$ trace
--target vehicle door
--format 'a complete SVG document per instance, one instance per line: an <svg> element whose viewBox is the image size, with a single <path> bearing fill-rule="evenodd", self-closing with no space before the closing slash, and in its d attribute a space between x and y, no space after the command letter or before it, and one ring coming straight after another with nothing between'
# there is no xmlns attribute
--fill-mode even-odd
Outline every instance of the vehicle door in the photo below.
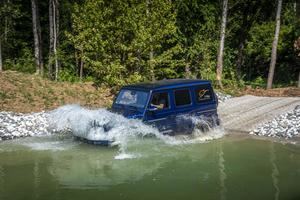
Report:
<svg viewBox="0 0 300 200"><path fill-rule="evenodd" d="M194 92L195 98L196 107L195 114L198 116L203 117L214 123L214 120L218 120L217 109L217 99L210 85L199 85L194 88Z"/></svg>
<svg viewBox="0 0 300 200"><path fill-rule="evenodd" d="M179 134L183 134L190 133L194 126L193 120L193 116L192 116L195 109L194 102L193 104L192 97L192 90L189 88L178 88L173 91L174 99L174 105L176 113L176 120L175 118L176 124L176 132Z"/></svg>
<svg viewBox="0 0 300 200"><path fill-rule="evenodd" d="M173 132L175 127L175 122L174 109L172 109L172 107L170 99L170 91L166 90L165 91L161 91L153 92L146 112L146 123L154 126L158 128L161 133L166 134L172 135Z"/></svg>

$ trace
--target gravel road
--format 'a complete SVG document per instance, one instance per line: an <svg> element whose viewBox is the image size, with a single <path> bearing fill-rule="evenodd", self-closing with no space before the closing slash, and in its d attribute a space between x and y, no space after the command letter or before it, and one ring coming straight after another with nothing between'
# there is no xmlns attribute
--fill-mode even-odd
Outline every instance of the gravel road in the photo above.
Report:
<svg viewBox="0 0 300 200"><path fill-rule="evenodd" d="M297 105L300 105L300 97L260 97L247 95L240 97L232 98L223 103L219 105L219 109L218 111L224 127L228 132L245 132L249 133L259 125L270 121L276 117L280 115L288 112L294 110Z"/></svg>

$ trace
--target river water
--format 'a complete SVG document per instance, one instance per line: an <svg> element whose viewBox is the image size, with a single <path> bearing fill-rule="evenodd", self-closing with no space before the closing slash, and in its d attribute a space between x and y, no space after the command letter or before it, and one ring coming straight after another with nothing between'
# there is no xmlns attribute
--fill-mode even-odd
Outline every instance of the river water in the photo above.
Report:
<svg viewBox="0 0 300 200"><path fill-rule="evenodd" d="M0 142L0 200L39 199L48 200L61 199L65 200L90 199L150 199L190 199L218 199L222 200L285 199L289 200L300 199L300 146L296 144L285 144L264 140L259 140L245 136L241 137L232 135L208 141L196 142L167 142L161 139L153 138L138 138L131 141L126 147L126 151L121 151L119 147L102 147L90 145L75 140L69 136L53 135L49 136L36 137Z"/></svg>

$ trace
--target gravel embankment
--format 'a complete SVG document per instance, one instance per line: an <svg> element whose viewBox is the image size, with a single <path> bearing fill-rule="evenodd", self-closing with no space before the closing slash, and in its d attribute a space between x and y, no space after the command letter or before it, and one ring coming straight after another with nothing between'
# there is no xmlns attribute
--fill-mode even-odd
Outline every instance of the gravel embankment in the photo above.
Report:
<svg viewBox="0 0 300 200"><path fill-rule="evenodd" d="M219 103L223 103L227 100L233 97L230 95L219 92L215 92L218 98Z"/></svg>
<svg viewBox="0 0 300 200"><path fill-rule="evenodd" d="M49 134L50 134L49 127L48 119L49 115L47 112L42 112L26 114L17 113L9 112L0 112L0 140L5 140L17 138L21 137L34 136ZM217 92L217 97L218 95L219 102L223 103L224 102L232 96L221 93Z"/></svg>
<svg viewBox="0 0 300 200"><path fill-rule="evenodd" d="M4 140L30 136L41 135L50 134L47 130L48 126L47 117L48 114L45 112L34 113L28 114L24 114L8 112L0 112L0 140Z"/></svg>
<svg viewBox="0 0 300 200"><path fill-rule="evenodd" d="M26 114L22 114L10 112L0 112L0 140L4 140L17 138L22 137L33 136L46 135L51 133L48 122L49 114L50 113L44 112ZM281 115L266 123L260 125L249 133L260 136L264 136L284 138L291 138L295 136L300 135L300 106L297 106L294 110L287 113ZM227 105L226 101L232 98L231 96L218 92L216 92L219 101L223 107ZM232 105L237 109L240 114L242 107L236 108L237 105ZM227 111L225 110L227 114L235 111L232 108ZM220 110L221 114L224 112L224 108ZM222 114L226 121L226 115ZM230 100L228 105L231 105L230 101ZM260 111L256 109L256 112Z"/></svg>
<svg viewBox="0 0 300 200"><path fill-rule="evenodd" d="M250 132L250 134L254 135L271 137L284 138L288 139L300 135L300 105L295 107L295 109L291 111L281 115L266 123L259 125L257 128Z"/></svg>

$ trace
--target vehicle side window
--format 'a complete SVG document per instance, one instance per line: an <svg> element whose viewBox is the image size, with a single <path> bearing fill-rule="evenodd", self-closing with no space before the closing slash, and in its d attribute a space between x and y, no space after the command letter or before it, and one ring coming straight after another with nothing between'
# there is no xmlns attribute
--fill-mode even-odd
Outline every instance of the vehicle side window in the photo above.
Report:
<svg viewBox="0 0 300 200"><path fill-rule="evenodd" d="M197 103L199 103L212 100L212 95L213 97L211 90L209 88L205 87L200 87L195 89L195 94Z"/></svg>
<svg viewBox="0 0 300 200"><path fill-rule="evenodd" d="M188 89L184 89L180 90L175 90L174 95L175 93L175 102L176 106L180 106L189 105L191 104L191 100L190 93Z"/></svg>
<svg viewBox="0 0 300 200"><path fill-rule="evenodd" d="M168 92L162 92L160 93L154 93L152 97L151 104L152 107L156 107L159 111L160 110L169 108L169 97Z"/></svg>

